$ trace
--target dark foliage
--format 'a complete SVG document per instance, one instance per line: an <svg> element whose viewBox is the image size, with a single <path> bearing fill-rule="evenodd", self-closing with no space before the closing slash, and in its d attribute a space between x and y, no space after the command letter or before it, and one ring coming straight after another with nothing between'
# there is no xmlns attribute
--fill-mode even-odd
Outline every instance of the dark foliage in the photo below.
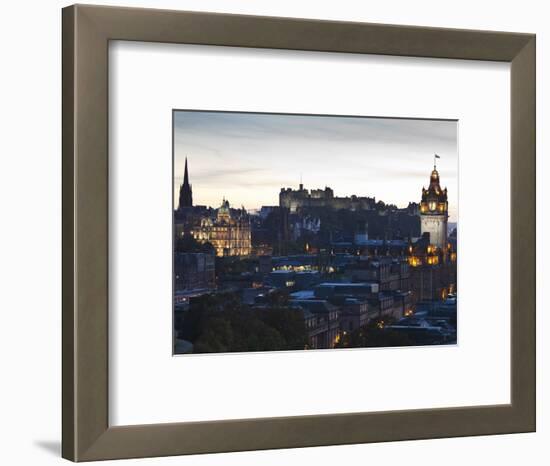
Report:
<svg viewBox="0 0 550 466"><path fill-rule="evenodd" d="M208 242L200 244L192 235L185 235L182 237L177 237L174 246L174 251L177 253L202 253L215 254L215 250L211 243Z"/></svg>
<svg viewBox="0 0 550 466"><path fill-rule="evenodd" d="M303 349L306 343L306 332L303 318L300 311L283 306L277 305L285 302L283 296L273 296L273 304L264 309L253 309L241 304L238 295L234 293L226 293L214 295L206 295L194 300L186 314L181 325L180 333L183 338L194 343L194 353L227 352L268 351L299 349Z"/></svg>

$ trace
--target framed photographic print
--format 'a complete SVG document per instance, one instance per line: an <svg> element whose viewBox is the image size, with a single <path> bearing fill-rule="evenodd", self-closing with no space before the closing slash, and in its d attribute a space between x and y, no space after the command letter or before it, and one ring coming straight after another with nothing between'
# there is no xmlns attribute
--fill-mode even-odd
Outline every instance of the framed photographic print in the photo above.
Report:
<svg viewBox="0 0 550 466"><path fill-rule="evenodd" d="M457 344L457 121L352 117L346 116L243 113L175 110L173 114L174 148L174 293L174 354L409 346ZM446 175L446 187L442 187L439 171ZM429 154L427 147L446 155ZM310 190L304 182L314 183Z"/></svg>
<svg viewBox="0 0 550 466"><path fill-rule="evenodd" d="M74 5L63 9L63 457L78 461L522 432L535 430L535 36L526 34Z"/></svg>

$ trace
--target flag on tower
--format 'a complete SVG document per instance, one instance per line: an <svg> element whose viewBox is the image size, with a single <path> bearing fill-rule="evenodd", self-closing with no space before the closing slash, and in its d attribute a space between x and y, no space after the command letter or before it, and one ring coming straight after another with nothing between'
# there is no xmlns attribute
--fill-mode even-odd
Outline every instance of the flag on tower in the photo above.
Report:
<svg viewBox="0 0 550 466"><path fill-rule="evenodd" d="M441 157L439 155L435 154L434 153L435 157L435 158L439 159Z"/></svg>

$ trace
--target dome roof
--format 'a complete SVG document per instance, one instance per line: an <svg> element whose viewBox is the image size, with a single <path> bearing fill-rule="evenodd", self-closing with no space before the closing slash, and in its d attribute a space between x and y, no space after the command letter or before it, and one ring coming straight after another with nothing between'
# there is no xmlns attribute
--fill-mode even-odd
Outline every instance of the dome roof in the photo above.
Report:
<svg viewBox="0 0 550 466"><path fill-rule="evenodd" d="M222 220L223 219L227 220L231 217L230 206L229 202L224 198L221 205L217 210L217 216L218 220Z"/></svg>
<svg viewBox="0 0 550 466"><path fill-rule="evenodd" d="M430 181L428 189L423 188L422 193L422 201L431 200L435 200L441 202L447 201L447 189L441 189L440 182L439 174L435 166L430 175Z"/></svg>
<svg viewBox="0 0 550 466"><path fill-rule="evenodd" d="M220 211L225 212L229 212L230 206L229 201L224 198L220 207L219 208Z"/></svg>

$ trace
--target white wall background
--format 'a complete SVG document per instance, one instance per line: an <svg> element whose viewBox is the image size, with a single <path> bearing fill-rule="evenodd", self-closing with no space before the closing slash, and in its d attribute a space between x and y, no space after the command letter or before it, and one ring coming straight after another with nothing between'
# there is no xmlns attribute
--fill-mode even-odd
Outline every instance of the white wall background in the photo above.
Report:
<svg viewBox="0 0 550 466"><path fill-rule="evenodd" d="M0 206L3 212L0 231L0 346L2 376L0 384L0 458L3 464L60 464L60 391L61 363L60 346L61 165L60 160L61 134L61 7L70 3L55 0L5 2L2 6L0 89L0 168ZM549 252L545 245L548 223L543 207L549 196L549 187L542 182L550 175L548 162L542 156L550 151L550 143L543 133L550 110L550 102L546 88L550 66L550 17L545 2L535 0L495 1L464 0L452 3L433 0L340 1L268 0L257 2L240 0L122 1L96 3L151 7L314 18L529 32L537 33L538 107L538 291L548 286ZM547 322L543 292L538 294L538 433L531 434L389 443L380 444L136 460L123 464L186 465L256 465L303 464L332 465L336 463L357 464L405 464L412 466L482 464L514 465L520 463L535 465L547 464L550 453L550 409L545 396L549 388L548 364L544 365L550 356L550 346L544 339Z"/></svg>

